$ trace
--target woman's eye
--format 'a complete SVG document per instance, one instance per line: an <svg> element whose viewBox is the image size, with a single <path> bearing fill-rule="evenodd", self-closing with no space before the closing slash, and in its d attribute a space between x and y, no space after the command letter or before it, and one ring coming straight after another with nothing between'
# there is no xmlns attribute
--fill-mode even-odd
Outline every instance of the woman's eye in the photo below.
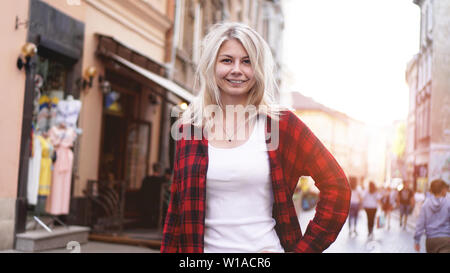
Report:
<svg viewBox="0 0 450 273"><path fill-rule="evenodd" d="M233 61L230 59L224 59L220 62L226 63L230 63Z"/></svg>
<svg viewBox="0 0 450 273"><path fill-rule="evenodd" d="M243 63L248 64L250 64L251 63L249 59L245 59L244 61L243 59Z"/></svg>

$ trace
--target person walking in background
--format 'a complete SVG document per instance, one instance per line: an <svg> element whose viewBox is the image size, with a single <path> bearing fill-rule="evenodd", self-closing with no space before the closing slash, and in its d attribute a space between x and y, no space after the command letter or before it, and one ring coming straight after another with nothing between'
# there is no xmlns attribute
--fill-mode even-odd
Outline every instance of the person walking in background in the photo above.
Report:
<svg viewBox="0 0 450 273"><path fill-rule="evenodd" d="M372 181L370 181L368 190L366 190L363 196L362 205L367 215L368 227L368 239L371 240L373 239L373 231L377 209L378 205L379 197L375 183Z"/></svg>
<svg viewBox="0 0 450 273"><path fill-rule="evenodd" d="M409 188L409 182L405 181L404 186L399 192L398 195L398 201L400 213L400 227L403 227L403 229L406 229L408 219L408 215L411 214L412 210L414 206L414 194L413 190Z"/></svg>
<svg viewBox="0 0 450 273"><path fill-rule="evenodd" d="M354 178L350 180L351 194L351 199L350 206L348 224L349 222L349 234L350 236L353 232L356 236L357 234L356 228L357 226L357 221L361 204L361 193L357 187L357 182ZM352 228L353 226L353 230L352 232Z"/></svg>
<svg viewBox="0 0 450 273"><path fill-rule="evenodd" d="M138 203L141 210L142 218L142 223L145 228L154 228L159 226L160 209L161 189L162 184L165 182L162 171L163 171L163 167L161 163L157 162L153 164L153 171L152 175L148 175L143 179L141 187L139 191L139 198Z"/></svg>
<svg viewBox="0 0 450 273"><path fill-rule="evenodd" d="M384 213L384 217L386 222L387 222L387 228L389 231L390 227L390 218L391 212L393 209L395 205L395 196L392 194L393 192L390 187L386 187L386 188L382 195L381 200L381 208Z"/></svg>
<svg viewBox="0 0 450 273"><path fill-rule="evenodd" d="M431 182L430 189L431 194L426 199L421 209L417 220L414 238L415 244L415 250L419 252L420 250L420 238L425 232L426 238L426 253L450 253L450 200L447 195L448 185L442 180L438 179Z"/></svg>

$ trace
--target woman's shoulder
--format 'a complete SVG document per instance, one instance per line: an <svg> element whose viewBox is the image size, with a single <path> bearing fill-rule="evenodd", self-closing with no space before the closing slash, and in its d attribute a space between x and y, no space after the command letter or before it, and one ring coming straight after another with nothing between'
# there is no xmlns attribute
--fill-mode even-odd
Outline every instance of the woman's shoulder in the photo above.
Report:
<svg viewBox="0 0 450 273"><path fill-rule="evenodd" d="M277 109L278 111L276 112L277 114L274 119L279 121L279 123L284 125L288 125L292 127L297 126L305 126L299 115L295 113L295 110L284 107L282 107ZM274 117L271 115L268 116L272 119Z"/></svg>

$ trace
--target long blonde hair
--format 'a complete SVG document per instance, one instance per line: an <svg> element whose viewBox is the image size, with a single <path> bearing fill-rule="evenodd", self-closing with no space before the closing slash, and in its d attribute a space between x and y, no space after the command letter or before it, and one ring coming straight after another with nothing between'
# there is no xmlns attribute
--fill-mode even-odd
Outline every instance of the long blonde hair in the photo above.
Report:
<svg viewBox="0 0 450 273"><path fill-rule="evenodd" d="M275 95L279 92L277 83L275 77L275 66L272 54L270 48L263 38L254 30L245 24L232 22L214 24L202 41L200 57L196 72L194 88L198 85L199 93L190 104L182 116L182 123L187 124L192 124L199 127L206 126L210 126L208 121L212 120L211 113L204 110L211 105L216 105L224 110L220 97L220 91L215 79L215 65L218 53L223 43L228 40L235 39L240 42L247 52L254 72L255 84L249 92L246 107L253 106L257 109L257 114L262 114L267 115L274 119L278 120L280 113L280 107L275 100ZM249 119L253 118L252 114Z"/></svg>

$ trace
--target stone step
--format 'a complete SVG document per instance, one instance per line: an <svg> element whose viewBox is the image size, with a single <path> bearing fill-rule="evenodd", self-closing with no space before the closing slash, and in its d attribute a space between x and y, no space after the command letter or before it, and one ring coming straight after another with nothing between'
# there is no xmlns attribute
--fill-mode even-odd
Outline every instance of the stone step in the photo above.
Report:
<svg viewBox="0 0 450 273"><path fill-rule="evenodd" d="M79 244L80 245L87 242L90 230L90 227L76 226L62 226L52 229L52 232L42 229L37 230L29 231L22 233L16 235L16 250L26 252L37 252L45 250L68 247ZM76 243L69 244L72 240Z"/></svg>

